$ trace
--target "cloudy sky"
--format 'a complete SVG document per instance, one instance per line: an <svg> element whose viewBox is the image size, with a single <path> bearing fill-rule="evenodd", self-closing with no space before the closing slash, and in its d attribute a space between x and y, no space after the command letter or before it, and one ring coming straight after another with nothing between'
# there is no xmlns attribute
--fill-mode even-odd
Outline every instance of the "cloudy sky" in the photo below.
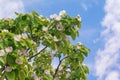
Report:
<svg viewBox="0 0 120 80"><path fill-rule="evenodd" d="M69 15L73 17L79 14L81 15L82 19L82 27L79 32L80 32L80 37L73 41L71 42L74 44L80 41L86 45L91 51L89 55L85 60L85 63L89 66L90 70L90 74L88 76L88 80L120 80L120 39L119 41L120 35L120 0L0 0L0 20L1 18L10 17L15 17L14 12L20 12L25 13L33 11L33 10L38 12L38 13L43 15L47 17L52 14L55 13L59 13L59 11L64 10L66 10Z"/></svg>

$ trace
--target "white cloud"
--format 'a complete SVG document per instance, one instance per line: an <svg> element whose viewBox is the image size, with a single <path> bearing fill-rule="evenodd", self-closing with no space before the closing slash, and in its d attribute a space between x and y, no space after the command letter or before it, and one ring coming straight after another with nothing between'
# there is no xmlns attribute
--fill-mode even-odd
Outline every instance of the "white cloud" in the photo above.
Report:
<svg viewBox="0 0 120 80"><path fill-rule="evenodd" d="M24 6L22 2L22 0L0 0L0 19L3 18L9 17L9 18L11 17L15 17L15 12L24 12Z"/></svg>
<svg viewBox="0 0 120 80"><path fill-rule="evenodd" d="M111 71L105 79L106 80L120 80L119 74L120 74L118 71Z"/></svg>
<svg viewBox="0 0 120 80"><path fill-rule="evenodd" d="M97 53L96 61L95 65L96 75L98 76L98 80L120 80L120 76L118 75L120 71L120 66L119 62L120 58L120 39L119 41L120 35L120 9L119 11L120 7L120 0L106 0L105 7L104 6L105 10L105 16L102 22L102 24L105 28L104 32L103 30L101 34L102 36L105 40L105 44L103 49L99 49ZM118 71L114 71L113 69L114 68Z"/></svg>

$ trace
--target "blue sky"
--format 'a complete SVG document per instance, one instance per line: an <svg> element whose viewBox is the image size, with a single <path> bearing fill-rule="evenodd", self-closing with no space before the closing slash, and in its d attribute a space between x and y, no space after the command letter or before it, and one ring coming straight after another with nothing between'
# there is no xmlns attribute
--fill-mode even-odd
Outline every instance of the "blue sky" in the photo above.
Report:
<svg viewBox="0 0 120 80"><path fill-rule="evenodd" d="M74 41L71 42L74 44L80 41L81 42L87 46L91 51L89 55L85 60L85 64L89 66L90 70L90 74L88 76L88 80L120 80L120 57L120 39L119 41L120 35L120 9L120 0L23 0L25 1L19 0L0 0L0 18L7 17L15 17L14 12L21 12L25 13L33 11L33 10L38 12L38 13L47 17L49 17L51 14L56 13L58 14L60 10L66 10L66 11L70 16L74 17L79 14L81 15L82 19L82 27L79 31L80 33L80 37L79 37Z"/></svg>

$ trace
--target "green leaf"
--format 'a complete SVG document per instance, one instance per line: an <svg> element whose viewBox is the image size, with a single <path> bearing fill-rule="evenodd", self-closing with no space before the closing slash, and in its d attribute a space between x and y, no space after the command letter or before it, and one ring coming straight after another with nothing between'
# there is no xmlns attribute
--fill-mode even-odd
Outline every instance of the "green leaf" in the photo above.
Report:
<svg viewBox="0 0 120 80"><path fill-rule="evenodd" d="M87 57L90 50L86 48L81 48L80 51Z"/></svg>
<svg viewBox="0 0 120 80"><path fill-rule="evenodd" d="M21 80L25 80L25 76L26 76L24 71L22 70L20 71L19 72L19 79Z"/></svg>
<svg viewBox="0 0 120 80"><path fill-rule="evenodd" d="M7 63L14 69L15 69L17 65L16 66L15 60L16 58L15 57L11 55L7 55Z"/></svg>
<svg viewBox="0 0 120 80"><path fill-rule="evenodd" d="M6 76L8 80L15 80L15 72L13 70L12 72L8 72L7 71Z"/></svg>
<svg viewBox="0 0 120 80"><path fill-rule="evenodd" d="M0 57L0 62L3 64L7 63L6 62L6 57Z"/></svg>
<svg viewBox="0 0 120 80"><path fill-rule="evenodd" d="M74 29L73 28L69 29L72 31L70 31L72 39L75 40L76 36L76 33Z"/></svg>

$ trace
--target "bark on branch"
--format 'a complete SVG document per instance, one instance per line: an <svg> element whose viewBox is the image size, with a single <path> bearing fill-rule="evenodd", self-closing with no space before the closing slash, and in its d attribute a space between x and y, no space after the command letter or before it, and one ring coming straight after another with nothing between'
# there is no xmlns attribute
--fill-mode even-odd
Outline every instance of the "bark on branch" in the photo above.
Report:
<svg viewBox="0 0 120 80"><path fill-rule="evenodd" d="M45 47L38 53L36 53L36 54L31 56L28 60L29 61L33 58L38 55L47 48L47 46Z"/></svg>
<svg viewBox="0 0 120 80"><path fill-rule="evenodd" d="M63 60L64 60L69 57L67 56L65 57L59 61L59 63L57 67L53 76L53 78L54 80L56 76L60 66Z"/></svg>

